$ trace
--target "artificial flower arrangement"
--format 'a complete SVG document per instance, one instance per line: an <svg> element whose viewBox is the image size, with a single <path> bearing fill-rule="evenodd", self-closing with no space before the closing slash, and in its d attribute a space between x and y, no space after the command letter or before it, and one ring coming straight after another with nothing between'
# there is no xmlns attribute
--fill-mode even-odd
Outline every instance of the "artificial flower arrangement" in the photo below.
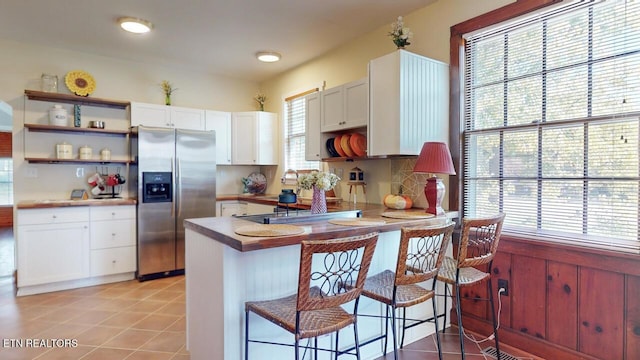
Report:
<svg viewBox="0 0 640 360"><path fill-rule="evenodd" d="M397 48L403 48L411 43L408 41L412 39L413 34L408 27L405 27L402 16L399 16L395 22L390 25L392 29L388 34L392 39Z"/></svg>
<svg viewBox="0 0 640 360"><path fill-rule="evenodd" d="M298 186L303 189L308 190L313 189L314 186L321 190L327 191L333 189L341 179L333 173L325 172L314 171L306 174L301 174L298 178Z"/></svg>
<svg viewBox="0 0 640 360"><path fill-rule="evenodd" d="M260 111L264 111L264 106L267 99L267 98L264 94L258 93L254 98L255 101L258 102L260 110Z"/></svg>
<svg viewBox="0 0 640 360"><path fill-rule="evenodd" d="M163 80L160 85L165 95L165 104L167 105L171 105L171 94L178 89L173 87L173 85L168 81L167 80Z"/></svg>

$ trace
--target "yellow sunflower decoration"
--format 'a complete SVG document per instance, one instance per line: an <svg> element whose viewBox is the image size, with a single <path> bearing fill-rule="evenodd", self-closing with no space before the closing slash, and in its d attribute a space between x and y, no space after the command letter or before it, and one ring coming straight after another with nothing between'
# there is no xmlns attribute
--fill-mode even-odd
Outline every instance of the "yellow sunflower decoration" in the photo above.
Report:
<svg viewBox="0 0 640 360"><path fill-rule="evenodd" d="M80 70L74 70L68 72L65 77L65 83L68 89L75 94L81 96L87 96L91 94L95 89L96 84L94 78L88 73L84 71Z"/></svg>

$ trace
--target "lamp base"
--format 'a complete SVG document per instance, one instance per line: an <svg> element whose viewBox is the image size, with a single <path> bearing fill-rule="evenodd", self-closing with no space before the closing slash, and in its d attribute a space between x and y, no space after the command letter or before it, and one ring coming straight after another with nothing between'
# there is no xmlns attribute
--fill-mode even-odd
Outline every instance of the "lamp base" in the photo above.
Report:
<svg viewBox="0 0 640 360"><path fill-rule="evenodd" d="M425 195L428 205L426 212L438 216L446 214L444 210L441 206L441 204L445 194L445 186L441 179L440 179L435 176L428 178L424 190Z"/></svg>

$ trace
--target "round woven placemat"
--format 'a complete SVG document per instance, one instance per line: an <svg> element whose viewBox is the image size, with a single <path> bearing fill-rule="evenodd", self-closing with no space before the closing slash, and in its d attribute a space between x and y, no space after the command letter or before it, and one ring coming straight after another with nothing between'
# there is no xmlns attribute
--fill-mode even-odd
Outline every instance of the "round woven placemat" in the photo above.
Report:
<svg viewBox="0 0 640 360"><path fill-rule="evenodd" d="M379 225L383 225L387 222L381 219L361 218L339 218L333 219L328 220L329 223L337 225L352 226L366 226Z"/></svg>
<svg viewBox="0 0 640 360"><path fill-rule="evenodd" d="M281 224L254 224L237 227L234 231L237 234L246 236L263 237L267 237L286 236L300 234L306 231L302 227L293 225Z"/></svg>
<svg viewBox="0 0 640 360"><path fill-rule="evenodd" d="M434 215L425 212L413 211L408 212L402 211L392 211L390 212L385 212L381 214L381 216L390 218L403 219L426 219L434 217Z"/></svg>

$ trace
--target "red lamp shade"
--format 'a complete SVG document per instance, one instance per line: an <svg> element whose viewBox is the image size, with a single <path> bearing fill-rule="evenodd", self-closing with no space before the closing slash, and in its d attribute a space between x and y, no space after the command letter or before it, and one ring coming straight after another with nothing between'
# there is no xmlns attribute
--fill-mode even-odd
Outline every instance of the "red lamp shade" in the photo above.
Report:
<svg viewBox="0 0 640 360"><path fill-rule="evenodd" d="M422 148L412 172L419 173L443 174L456 175L455 168L453 164L450 152L446 144L441 142L425 142ZM444 215L444 211L441 204L445 194L445 187L442 180L434 176L428 179L425 185L425 195L428 205L426 212L436 215Z"/></svg>

